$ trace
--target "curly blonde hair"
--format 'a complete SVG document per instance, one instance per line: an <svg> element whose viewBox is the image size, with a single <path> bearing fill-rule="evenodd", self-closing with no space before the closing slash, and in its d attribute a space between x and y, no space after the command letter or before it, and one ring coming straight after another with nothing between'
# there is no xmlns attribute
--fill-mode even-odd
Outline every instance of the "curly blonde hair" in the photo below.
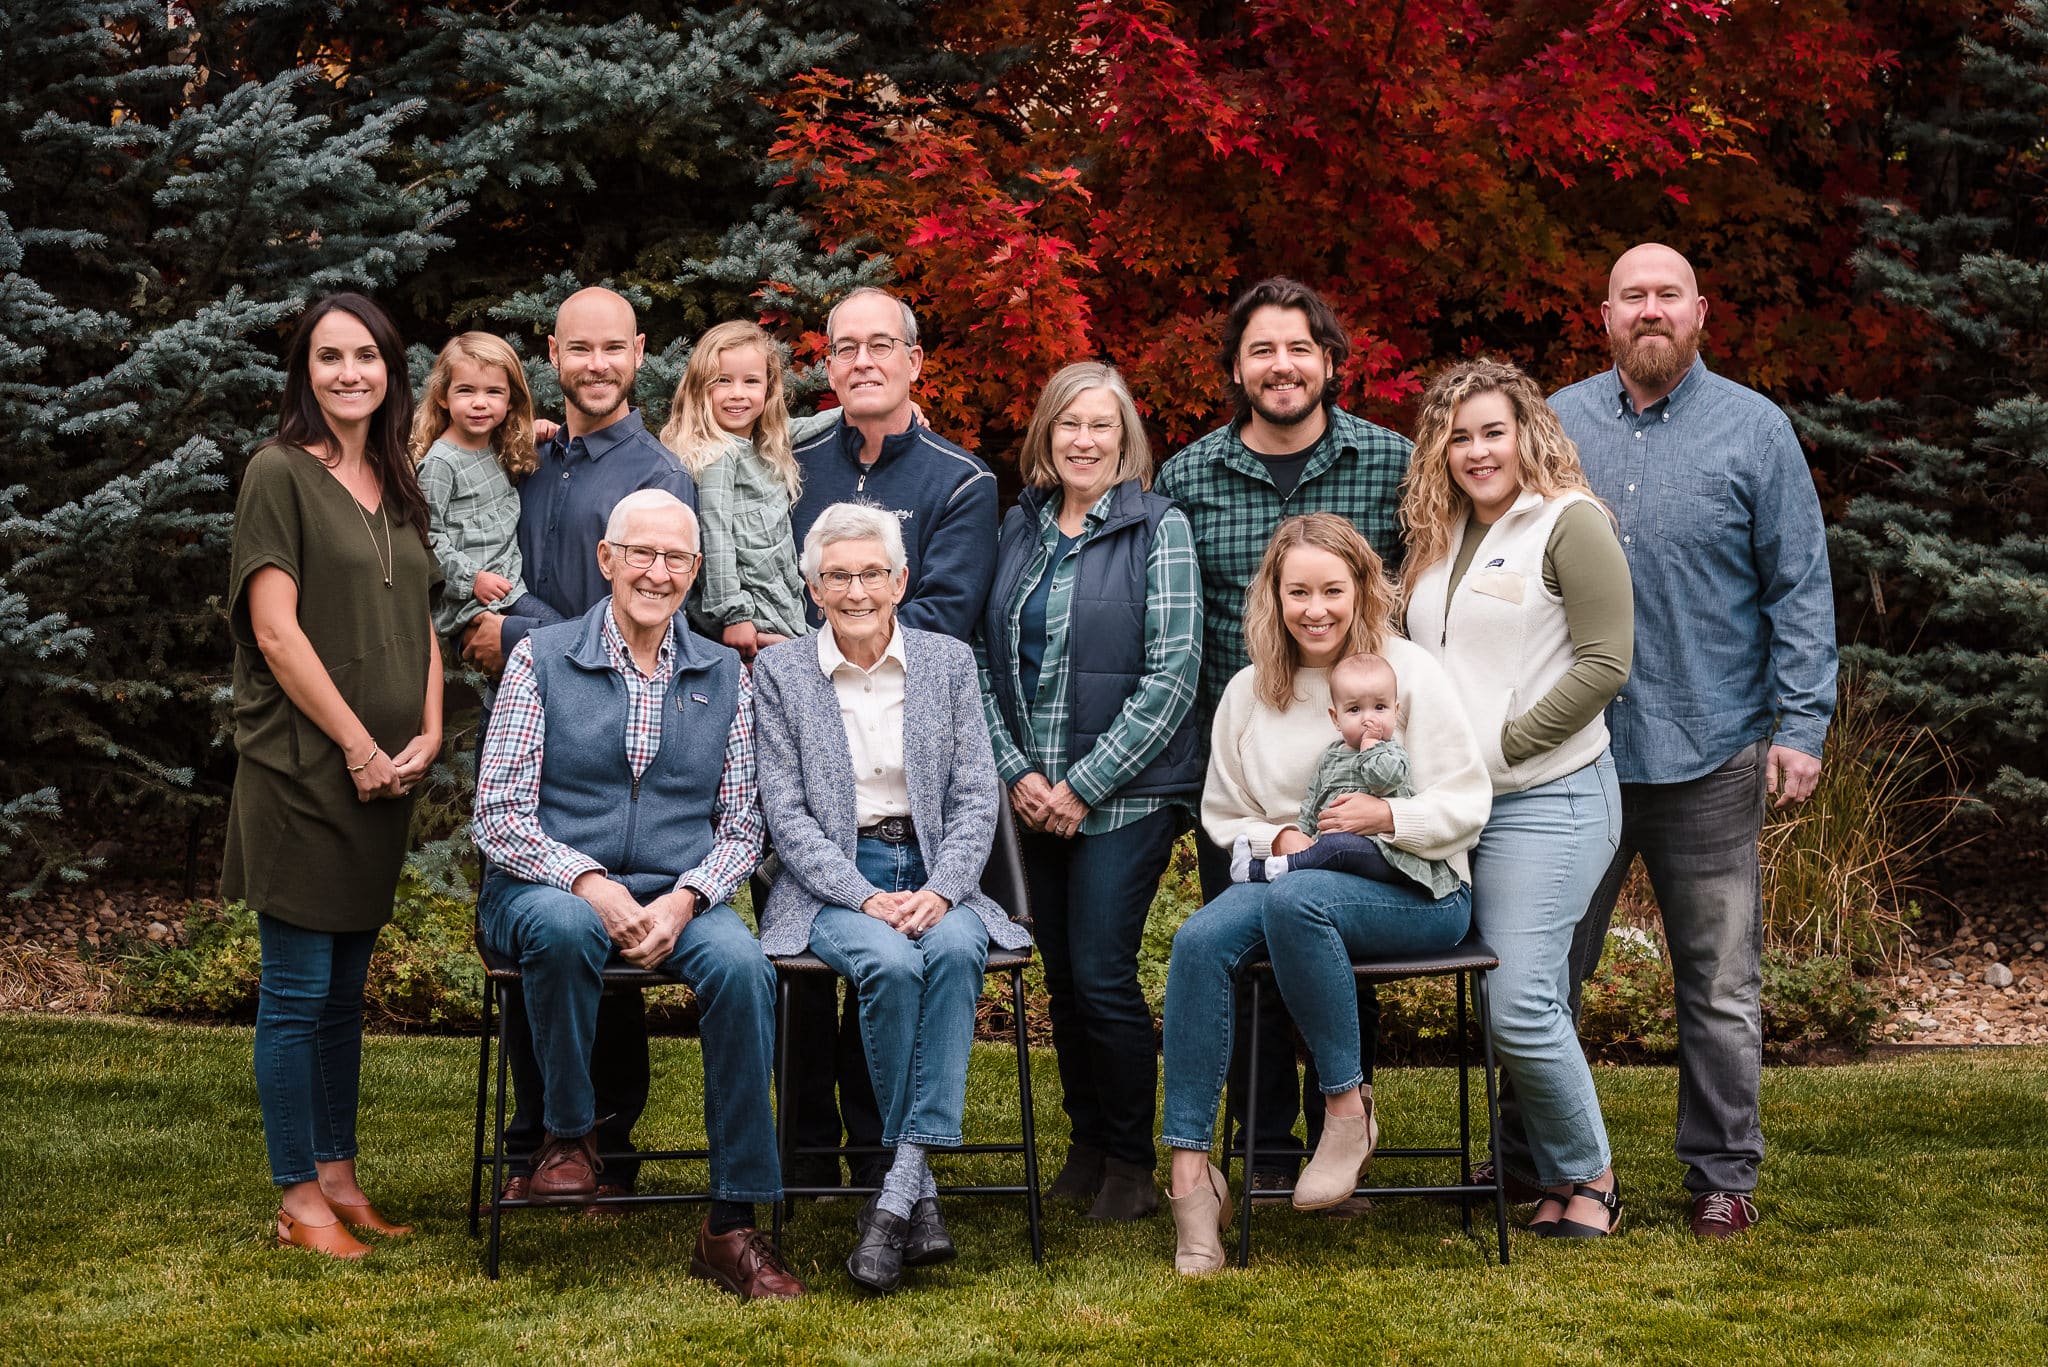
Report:
<svg viewBox="0 0 2048 1367"><path fill-rule="evenodd" d="M1296 674L1303 666L1299 646L1285 626L1280 606L1281 578L1287 553L1302 547L1324 550L1342 560L1352 574L1358 600L1337 659L1359 654L1379 654L1386 638L1397 633L1393 619L1397 603L1394 589L1385 576L1382 560L1351 522L1335 513L1320 512L1286 518L1276 529L1246 594L1245 639L1254 671L1255 694L1262 703L1281 711L1296 700Z"/></svg>
<svg viewBox="0 0 2048 1367"><path fill-rule="evenodd" d="M751 436L755 454L777 475L793 504L801 494L801 474L793 453L785 393L785 368L781 350L769 333L750 321L731 321L715 325L698 339L675 391L669 415L658 438L696 478L736 446L735 437L717 424L711 392L725 354L755 347L764 353L765 404Z"/></svg>
<svg viewBox="0 0 2048 1367"><path fill-rule="evenodd" d="M1402 572L1401 601L1405 605L1420 574L1448 555L1454 537L1471 511L1471 501L1450 474L1449 449L1457 410L1474 397L1497 392L1506 398L1515 417L1518 489L1552 497L1573 490L1591 495L1575 446L1534 380L1514 365L1483 358L1454 364L1435 377L1421 400L1414 449L1404 481L1401 512L1406 550Z"/></svg>
<svg viewBox="0 0 2048 1367"><path fill-rule="evenodd" d="M537 469L533 403L523 367L515 350L500 337L477 330L457 335L445 344L431 368L422 400L415 411L408 448L415 466L452 423L447 401L454 367L458 361L502 369L507 376L508 402L506 417L490 437L499 465L515 485Z"/></svg>

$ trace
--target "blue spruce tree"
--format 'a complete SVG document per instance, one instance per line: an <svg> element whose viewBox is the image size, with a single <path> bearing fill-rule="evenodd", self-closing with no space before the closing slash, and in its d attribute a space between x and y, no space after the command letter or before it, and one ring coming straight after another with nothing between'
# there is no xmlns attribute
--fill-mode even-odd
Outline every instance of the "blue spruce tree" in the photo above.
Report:
<svg viewBox="0 0 2048 1367"><path fill-rule="evenodd" d="M1911 398L1858 401L1839 396L1803 415L1808 436L1844 454L1872 491L1853 499L1832 533L1846 628L1856 634L1843 653L1892 703L1915 710L1962 750L1982 778L1980 792L2015 818L2048 822L2048 477L2048 128L2048 4L2032 0L2014 6L2001 44L1965 39L1959 98L1895 131L1914 177L1918 204L1871 203L1858 267L1865 281L1896 305L1931 323L1933 377Z"/></svg>

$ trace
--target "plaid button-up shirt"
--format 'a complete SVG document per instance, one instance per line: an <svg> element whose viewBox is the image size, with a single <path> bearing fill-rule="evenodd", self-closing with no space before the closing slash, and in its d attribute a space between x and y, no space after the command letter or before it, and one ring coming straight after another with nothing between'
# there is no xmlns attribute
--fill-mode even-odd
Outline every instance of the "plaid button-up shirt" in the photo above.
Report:
<svg viewBox="0 0 2048 1367"><path fill-rule="evenodd" d="M1283 499L1262 462L1242 442L1234 423L1200 438L1165 463L1155 489L1184 509L1192 526L1202 577L1204 638L1198 713L1206 728L1230 679L1249 664L1243 625L1246 591L1276 527L1287 516L1327 511L1348 518L1394 572L1402 558L1397 525L1401 486L1412 447L1408 439L1338 408L1329 409L1329 430L1292 494Z"/></svg>
<svg viewBox="0 0 2048 1367"><path fill-rule="evenodd" d="M548 836L538 818L546 716L535 678L530 640L522 640L510 656L491 717L490 742L478 779L473 830L476 842L487 858L521 880L570 890L576 878L587 871L606 872L598 862ZM738 706L728 737L713 808L714 843L704 860L680 876L675 886L693 888L702 897L702 909L727 901L759 861L766 833L755 783L754 713L750 672L739 672ZM609 664L622 677L628 697L624 744L631 773L639 778L660 749L664 704L673 675L675 651L673 635L664 633L653 673L643 673L635 662L608 608L602 630Z"/></svg>
<svg viewBox="0 0 2048 1367"><path fill-rule="evenodd" d="M1045 615L1046 635L1036 698L1022 700L1030 732L1019 746L995 701L987 652L977 637L976 654L982 677L983 704L999 773L1007 786L1034 769L1055 786L1064 779L1090 810L1079 831L1086 835L1103 834L1142 818L1173 800L1154 797L1107 797L1139 773L1172 738L1193 698L1199 664L1200 631L1199 574L1191 531L1184 517L1169 512L1159 523L1147 558L1144 669L1139 687L1114 724L1070 770L1067 762L1071 718L1070 689L1069 608L1081 548L1106 520L1115 493L1113 488L1090 510L1082 534L1059 565L1047 567L1058 540L1059 497L1047 498L1041 515L1039 548L1006 607L1007 626L1014 640L1024 601L1046 573L1053 574Z"/></svg>

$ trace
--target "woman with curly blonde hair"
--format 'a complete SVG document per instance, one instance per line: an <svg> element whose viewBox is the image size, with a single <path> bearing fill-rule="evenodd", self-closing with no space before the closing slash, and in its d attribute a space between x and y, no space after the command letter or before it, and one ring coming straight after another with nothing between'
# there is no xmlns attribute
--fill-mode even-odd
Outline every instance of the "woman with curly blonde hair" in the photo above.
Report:
<svg viewBox="0 0 2048 1367"><path fill-rule="evenodd" d="M1632 656L1633 610L1629 568L1604 507L1588 488L1574 446L1533 380L1511 365L1477 359L1439 374L1424 396L1402 507L1408 543L1404 588L1409 635L1440 660L1477 733L1493 789L1492 812L1472 854L1474 923L1502 960L1492 977L1489 1028L1520 1105L1527 1147L1503 1145L1508 1180L1540 1203L1530 1226L1547 1237L1594 1238L1613 1232L1621 1208L1597 1094L1576 1035L1569 999L1573 935L1618 848L1622 807L1603 714L1627 676Z"/></svg>
<svg viewBox="0 0 2048 1367"><path fill-rule="evenodd" d="M1257 857L1296 855L1313 843L1296 823L1323 756L1337 736L1329 678L1333 665L1362 653L1376 656L1392 669L1400 704L1389 736L1412 753L1412 796L1385 798L1355 791L1334 799L1317 814L1320 830L1375 838L1453 869L1452 888L1440 896L1413 880L1384 881L1321 867L1292 871L1271 881L1237 882L1182 925L1172 947L1166 998L1164 1143L1173 1149L1170 1196L1178 1239L1176 1267L1188 1275L1217 1270L1224 1260L1217 1233L1231 1218L1228 1191L1209 1155L1229 1056L1236 970L1257 957L1269 958L1288 1010L1309 1045L1328 1107L1323 1135L1292 1193L1296 1207L1321 1210L1351 1197L1377 1134L1364 1075L1352 954L1420 952L1454 946L1469 928L1468 851L1486 820L1489 796L1483 760L1455 694L1433 656L1397 634L1390 619L1395 600L1377 555L1350 522L1330 513L1289 517L1277 529L1248 592L1247 637L1252 663L1228 684L1215 717L1201 819L1208 835L1226 849L1244 835Z"/></svg>

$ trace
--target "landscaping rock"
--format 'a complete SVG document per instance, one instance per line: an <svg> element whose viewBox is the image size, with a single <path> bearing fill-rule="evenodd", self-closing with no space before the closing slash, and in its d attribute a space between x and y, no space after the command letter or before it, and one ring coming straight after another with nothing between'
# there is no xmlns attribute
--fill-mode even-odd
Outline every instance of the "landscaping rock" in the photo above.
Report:
<svg viewBox="0 0 2048 1367"><path fill-rule="evenodd" d="M1988 966L1985 971L1984 980L1987 985L1995 989L2010 988L2014 982L2014 975L2011 969L2003 964L1995 963Z"/></svg>

